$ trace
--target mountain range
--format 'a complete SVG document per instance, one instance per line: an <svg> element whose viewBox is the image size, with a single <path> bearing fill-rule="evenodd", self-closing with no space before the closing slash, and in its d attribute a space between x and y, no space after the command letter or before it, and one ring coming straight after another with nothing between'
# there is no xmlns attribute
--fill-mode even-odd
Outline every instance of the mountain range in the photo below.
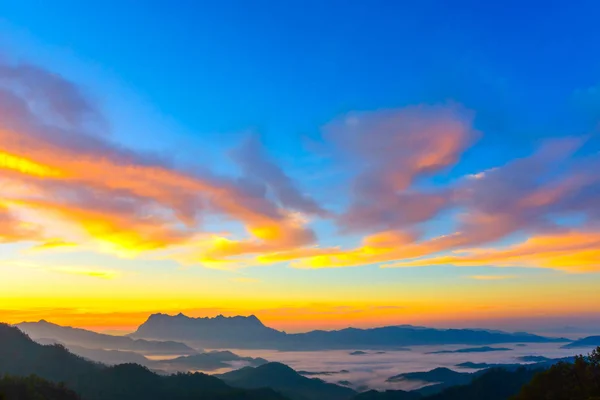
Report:
<svg viewBox="0 0 600 400"><path fill-rule="evenodd" d="M168 340L191 342L208 348L228 348L294 350L357 349L376 349L420 345L436 345L455 344L478 345L501 343L528 343L568 342L566 338L550 338L522 332L512 333L474 329L440 329L406 326L390 326L366 329L349 328L329 331L317 330L304 333L288 333L265 326L255 315L245 317L241 316L229 317L219 316L212 318L193 318L180 314L173 316L162 314L153 314L128 337L139 339Z"/></svg>
<svg viewBox="0 0 600 400"><path fill-rule="evenodd" d="M165 399L180 400L407 400L507 400L518 393L523 385L530 381L536 372L560 361L567 361L558 364L560 370L568 367L571 360L550 360L525 366L517 365L507 365L500 369L494 369L472 373L459 373L440 368L425 372L405 374L397 379L416 379L428 382L443 382L410 392L393 390L383 392L371 391L358 394L350 388L325 382L316 378L307 378L282 363L269 363L256 367L247 367L216 376L194 373L161 376L138 364L124 364L110 367L76 356L60 345L40 345L17 328L0 323L0 376L10 374L9 378L0 379L0 399L4 396L4 400L78 400L161 400ZM39 376L35 378L22 378L33 374Z"/></svg>
<svg viewBox="0 0 600 400"><path fill-rule="evenodd" d="M108 350L96 348L88 348L67 342L62 342L56 339L43 338L34 340L38 343L45 345L62 345L72 353L81 357L108 365L135 363L150 368L155 371L181 371L198 370L206 372L224 368L232 368L246 366L258 366L269 362L262 358L243 357L229 351L210 351L159 360L149 359L139 352L118 350ZM53 333L63 338L67 337L77 343L81 342L79 335L86 336L94 332L78 329L74 331L72 328L53 325ZM29 324L28 327L32 328L36 324Z"/></svg>
<svg viewBox="0 0 600 400"><path fill-rule="evenodd" d="M162 400L166 399L183 400L283 400L286 398L269 388L247 389L233 388L218 378L199 373L178 374L166 376L160 376L137 364L125 364L109 367L76 356L60 345L42 345L35 342L16 327L0 324L0 376L7 374L14 376L28 376L33 374L52 382L62 382L85 400Z"/></svg>
<svg viewBox="0 0 600 400"><path fill-rule="evenodd" d="M591 348L595 347L600 346L600 336L590 336L575 341L564 346L562 347L565 348L575 348L586 347Z"/></svg>
<svg viewBox="0 0 600 400"><path fill-rule="evenodd" d="M118 350L125 351L132 351L149 354L169 354L180 355L196 353L196 350L190 347L185 344L172 341L152 341L141 339L133 339L129 337L102 334L87 330L59 325L42 320L37 322L23 322L16 325L20 330L26 333L32 338L38 340L55 340L66 344L84 347L90 349Z"/></svg>

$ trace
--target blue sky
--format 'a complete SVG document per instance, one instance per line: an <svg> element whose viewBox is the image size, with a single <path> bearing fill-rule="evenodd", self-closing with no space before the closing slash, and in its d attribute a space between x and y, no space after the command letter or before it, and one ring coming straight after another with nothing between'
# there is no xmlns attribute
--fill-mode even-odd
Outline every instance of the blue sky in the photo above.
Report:
<svg viewBox="0 0 600 400"><path fill-rule="evenodd" d="M598 129L600 118L600 33L596 21L600 6L594 1L503 2L443 1L179 1L176 5L158 1L100 2L54 1L7 1L0 5L0 55L10 63L28 62L54 72L77 84L85 94L95 100L112 129L110 141L134 150L155 152L179 170L233 177L245 174L231 159L231 150L251 134L257 135L270 159L321 206L335 213L343 213L352 205L352 180L368 162L343 163L323 133L329 124L350 113L392 113L416 105L458 106L472 115L471 128L477 140L462 149L459 160L432 174L416 177L413 190L444 190L467 177L533 155L549 138L582 137L586 142L564 160L565 168L586 169L578 164L600 152ZM379 285L417 281L420 286L435 290L445 285L444 275L463 285L463 277L495 273L497 265L471 265L459 271L454 267L432 267L400 269L340 268L318 271L324 292L329 282L345 294L338 300L343 303L353 289L365 289L372 300ZM246 274L263 282L301 292L309 291L315 276L291 268L285 263L250 268ZM104 268L128 270L123 265L148 263L147 258L128 260L85 249L54 255L26 255L36 262L53 259L52 264L101 264ZM309 224L318 237L315 247L358 247L366 236L379 233L373 230L341 234L335 218L312 218ZM450 207L418 223L422 241L447 234L458 228L463 207ZM565 204L558 213L552 207L543 217L573 229L598 227L592 210ZM488 243L497 247L515 244L549 231L536 220ZM532 283L541 294L551 290L556 269L532 269L528 260L504 275L544 276L548 280ZM211 232L230 231L244 236L246 224L220 215L206 215L202 229ZM189 278L229 283L228 273L184 265ZM178 258L152 262L148 270L157 274L182 268ZM2 244L10 261L22 254L23 243ZM595 198L597 185L591 182L584 196L587 200ZM536 179L552 182L561 167ZM269 301L282 305L281 293L274 291ZM574 289L581 285L580 277L568 277ZM390 294L382 301L403 301ZM587 279L599 280L596 268ZM481 190L498 190L492 184ZM258 289L244 289L250 296ZM582 299L572 301L575 310ZM506 284L492 281L477 284ZM27 291L13 296L27 297ZM197 307L192 298L186 304ZM519 178L507 173L505 179ZM214 294L212 304L221 298Z"/></svg>

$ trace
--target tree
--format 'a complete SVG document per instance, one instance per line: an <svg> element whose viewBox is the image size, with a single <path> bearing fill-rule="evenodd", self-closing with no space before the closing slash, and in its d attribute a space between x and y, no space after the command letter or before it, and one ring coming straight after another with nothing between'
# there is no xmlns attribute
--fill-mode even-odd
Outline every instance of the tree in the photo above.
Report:
<svg viewBox="0 0 600 400"><path fill-rule="evenodd" d="M513 400L600 400L600 346L586 356L581 355L576 357L575 362L571 364L562 362L555 365L543 372L539 373L533 378L531 382L524 386L519 394Z"/></svg>

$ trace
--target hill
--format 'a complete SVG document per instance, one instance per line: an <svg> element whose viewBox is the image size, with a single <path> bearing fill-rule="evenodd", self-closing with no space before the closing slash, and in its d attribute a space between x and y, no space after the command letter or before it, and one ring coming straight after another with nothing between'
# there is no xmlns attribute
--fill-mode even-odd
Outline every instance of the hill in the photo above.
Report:
<svg viewBox="0 0 600 400"><path fill-rule="evenodd" d="M595 347L600 346L600 336L590 336L585 338L577 340L562 347L565 348L579 348L584 347L591 348Z"/></svg>
<svg viewBox="0 0 600 400"><path fill-rule="evenodd" d="M419 400L423 397L418 393L414 392L410 392L399 390L389 390L380 392L375 390L371 390L366 392L361 393L354 397L353 400Z"/></svg>
<svg viewBox="0 0 600 400"><path fill-rule="evenodd" d="M68 389L63 385L58 385L43 379L35 376L23 377L18 377L6 376L0 379L0 399L5 400L80 400L79 396L74 392Z"/></svg>
<svg viewBox="0 0 600 400"><path fill-rule="evenodd" d="M504 369L492 369L476 377L468 384L450 387L436 394L426 397L427 400L507 400L518 393L525 384L530 381L537 371L532 369L522 368L513 371L509 371Z"/></svg>
<svg viewBox="0 0 600 400"><path fill-rule="evenodd" d="M417 372L398 374L387 379L387 382L397 382L405 380L414 380L426 382L452 382L455 384L460 384L468 382L472 379L472 374L468 373L460 373L447 368L440 367L426 372Z"/></svg>
<svg viewBox="0 0 600 400"><path fill-rule="evenodd" d="M204 400L285 400L283 396L270 389L252 390L233 388L217 378L200 373L188 374L180 374L162 377L137 364L125 364L109 367L86 360L71 353L61 345L44 346L35 342L17 328L0 323L0 376L6 374L21 376L36 375L53 382L63 382L85 400L162 400L166 399L183 400L196 400L200 398Z"/></svg>
<svg viewBox="0 0 600 400"><path fill-rule="evenodd" d="M181 368L185 370L196 370L211 371L222 368L229 368L236 364L245 364L248 366L260 366L269 362L263 358L241 357L229 351L212 351L210 352L202 353L188 356L184 356L169 360L162 361L162 363Z"/></svg>
<svg viewBox="0 0 600 400"><path fill-rule="evenodd" d="M219 348L257 348L287 350L362 349L376 349L416 345L439 345L450 344L483 345L498 343L537 342L563 342L569 340L543 337L526 333L511 333L471 329L440 329L406 326L394 326L366 329L347 328L340 330L327 331L319 330L303 333L288 334L266 326L255 316L243 317L239 316L233 317L218 316L214 318L191 318L181 314L174 316L163 314L153 314L130 337L135 338L194 341L206 347Z"/></svg>
<svg viewBox="0 0 600 400"><path fill-rule="evenodd" d="M350 398L357 393L349 388L325 382L319 379L315 379L308 378L299 374L291 368L281 363L269 363L255 368L248 367L222 374L216 376L233 386L244 388L252 388L269 387L279 392L293 400L345 400Z"/></svg>
<svg viewBox="0 0 600 400"><path fill-rule="evenodd" d="M550 368L535 375L533 379L526 384L514 398L514 400L562 399L577 400L593 400L600 399L600 345L587 356L577 356L573 363L560 362L550 367Z"/></svg>
<svg viewBox="0 0 600 400"><path fill-rule="evenodd" d="M42 320L38 322L25 322L15 325L33 339L53 339L68 345L73 345L91 349L115 350L132 351L149 354L172 354L177 355L192 354L197 351L184 344L171 341L159 341L137 340L127 337L102 334L82 329L58 325Z"/></svg>
<svg viewBox="0 0 600 400"><path fill-rule="evenodd" d="M506 348L497 348L486 346L482 347L466 348L463 349L453 350L446 350L436 351L428 353L429 354L440 354L461 353L477 353L488 352L505 351L509 351L512 349Z"/></svg>

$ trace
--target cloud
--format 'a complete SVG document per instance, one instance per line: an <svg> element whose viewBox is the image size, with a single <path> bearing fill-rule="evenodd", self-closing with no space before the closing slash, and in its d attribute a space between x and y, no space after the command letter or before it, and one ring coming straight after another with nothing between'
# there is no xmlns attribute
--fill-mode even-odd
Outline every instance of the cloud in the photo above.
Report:
<svg viewBox="0 0 600 400"><path fill-rule="evenodd" d="M492 243L516 233L531 235L550 235L568 232L569 228L558 222L560 218L567 218L576 215L583 216L586 224L593 225L600 215L595 204L600 204L600 177L592 172L600 168L599 160L595 156L582 160L574 159L573 154L585 143L582 139L569 138L545 142L531 155L488 170L474 179L470 175L446 188L452 195L452 207L461 211L456 231L430 239L422 240L416 232L384 231L366 236L361 245L352 249L327 249L315 248L292 253L299 260L291 264L299 268L328 268L365 265L400 260L384 267L424 266L434 264L454 264L455 257L443 256L410 261L444 252ZM263 260L271 257L285 259L285 253L262 256ZM535 265L558 268L557 263L542 262ZM494 265L495 259L485 265ZM585 260L587 266L594 260Z"/></svg>
<svg viewBox="0 0 600 400"><path fill-rule="evenodd" d="M507 247L484 249L479 248L463 250L449 255L423 258L418 260L403 261L388 266L392 267L409 267L439 265L468 266L488 266L536 267L557 269L572 272L600 272L600 232L588 231L571 231L552 234L533 236L524 241Z"/></svg>
<svg viewBox="0 0 600 400"><path fill-rule="evenodd" d="M242 283L248 283L250 284L255 283L259 283L260 281L259 279L247 277L237 277L232 279L233 282Z"/></svg>
<svg viewBox="0 0 600 400"><path fill-rule="evenodd" d="M397 110L351 113L324 126L323 140L332 164L345 171L348 202L343 210L326 210L270 158L257 136L252 136L229 154L239 168L240 176L222 176L207 171L200 173L175 164L168 156L144 153L122 147L110 140L110 126L100 108L74 83L34 65L0 63L0 243L31 242L31 249L42 251L75 246L130 257L149 254L169 257L184 263L231 269L243 266L285 263L297 268L328 268L383 264L387 266L416 266L436 264L469 265L520 265L575 270L596 270L597 256L591 248L558 254L549 250L515 256L511 252L557 238L579 234L593 239L600 219L600 155L579 155L586 142L581 138L567 138L545 142L529 155L441 185L432 179L452 169L480 134L473 129L473 114L457 105L413 106ZM359 245L352 248L321 244L313 226L324 220L333 221L340 234L362 235ZM434 237L426 230L443 210L456 215L453 230ZM206 221L236 222L244 230L234 235L208 231ZM531 239L511 248L493 247L513 234ZM584 221L576 226L567 220Z"/></svg>
<svg viewBox="0 0 600 400"><path fill-rule="evenodd" d="M39 241L38 249L51 248L43 243L99 241L101 250L122 254L133 254L183 245L193 247L202 230L201 225L204 217L213 216L238 221L246 227L249 237L227 246L220 245L211 251L215 256L223 257L314 242L314 234L310 229L295 225L292 208L321 214L321 208L312 200L298 191L294 182L266 156L263 150L251 145L239 153L239 159L249 176L258 178L275 193L276 202L237 179L188 172L177 168L165 157L131 151L109 141L102 112L81 92L79 87L60 76L30 65L0 64L0 180L3 190L0 196L3 241L30 240ZM44 229L34 233L34 227L24 225L39 218L45 218ZM65 223L78 232L77 237L63 238Z"/></svg>
<svg viewBox="0 0 600 400"><path fill-rule="evenodd" d="M0 243L6 243L24 241L40 239L41 233L41 228L37 225L21 221L0 201Z"/></svg>
<svg viewBox="0 0 600 400"><path fill-rule="evenodd" d="M71 242L67 242L63 240L59 239L50 239L45 242L38 244L31 248L31 250L44 250L62 248L69 248L77 246L76 243Z"/></svg>
<svg viewBox="0 0 600 400"><path fill-rule="evenodd" d="M49 270L56 272L74 275L78 275L85 276L93 278L108 279L114 279L120 276L120 271L101 269L92 268L72 267L54 267Z"/></svg>
<svg viewBox="0 0 600 400"><path fill-rule="evenodd" d="M85 276L94 278L109 279L114 279L121 276L121 271L116 270L90 266L55 266L34 262L26 262L19 260L7 260L9 261L0 262L0 267L17 268L25 268L29 269L47 271L47 272L56 273Z"/></svg>
<svg viewBox="0 0 600 400"><path fill-rule="evenodd" d="M269 158L263 146L257 136L253 135L246 140L240 147L232 151L231 155L233 159L241 168L250 182L268 188L284 207L302 212L308 214L318 215L322 216L326 215L326 211L319 206L309 195L300 192L296 185L284 171Z"/></svg>
<svg viewBox="0 0 600 400"><path fill-rule="evenodd" d="M339 224L347 231L369 232L402 229L431 218L448 205L451 199L451 193L445 190L417 190L412 186L421 178L430 176L456 164L462 154L475 139L476 134L472 127L472 117L470 113L456 106L427 106L423 105L396 110L352 114L331 123L325 127L325 140L332 144L350 164L357 167L357 174L352 184L351 203L350 208L339 217Z"/></svg>
<svg viewBox="0 0 600 400"><path fill-rule="evenodd" d="M474 276L469 276L468 278L476 280L490 281L501 280L513 279L516 277L513 275L472 275Z"/></svg>

